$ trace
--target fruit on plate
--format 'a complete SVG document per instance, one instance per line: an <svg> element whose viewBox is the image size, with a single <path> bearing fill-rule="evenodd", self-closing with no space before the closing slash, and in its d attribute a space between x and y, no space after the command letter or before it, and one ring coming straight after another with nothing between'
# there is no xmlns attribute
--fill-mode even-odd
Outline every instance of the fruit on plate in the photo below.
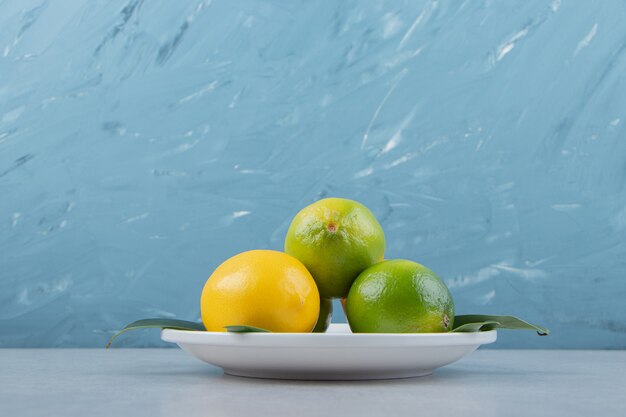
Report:
<svg viewBox="0 0 626 417"><path fill-rule="evenodd" d="M206 282L201 295L201 314L203 323L207 331L226 331L225 326L240 325L257 327L274 332L311 332L318 319L320 308L320 296L313 277L300 261L286 253L269 250L252 250L235 255L219 265Z"/></svg>
<svg viewBox="0 0 626 417"><path fill-rule="evenodd" d="M479 315L454 315L454 302L446 285L433 271L418 263L407 260L384 260L385 238L382 228L371 212L364 206L356 201L338 198L326 198L302 209L292 220L285 239L285 252L266 250L254 250L238 254L222 263L207 280L201 295L201 323L169 318L153 318L137 320L129 324L112 336L107 347L121 334L131 330L151 327L182 330L244 333L253 332L273 332L324 333L329 326L332 314L332 298L339 298L353 333L402 333L471 332L486 331L500 328L533 330L542 335L549 335L549 330L511 316Z"/></svg>
<svg viewBox="0 0 626 417"><path fill-rule="evenodd" d="M364 269L384 259L385 237L381 226L369 209L356 201L339 198L327 198L318 201L302 209L292 220L285 239L285 252L299 259L311 273L316 282L322 297L327 298L346 297L354 280Z"/></svg>
<svg viewBox="0 0 626 417"><path fill-rule="evenodd" d="M454 317L454 302L446 285L433 271L418 263L406 260L387 260L370 267L362 272L355 281L351 288L346 301L346 313L351 330L355 333L421 333L446 332L452 329Z"/></svg>
<svg viewBox="0 0 626 417"><path fill-rule="evenodd" d="M328 328L330 324L332 317L332 300L327 298L320 298L320 310L318 320L312 332L315 333L324 333Z"/></svg>

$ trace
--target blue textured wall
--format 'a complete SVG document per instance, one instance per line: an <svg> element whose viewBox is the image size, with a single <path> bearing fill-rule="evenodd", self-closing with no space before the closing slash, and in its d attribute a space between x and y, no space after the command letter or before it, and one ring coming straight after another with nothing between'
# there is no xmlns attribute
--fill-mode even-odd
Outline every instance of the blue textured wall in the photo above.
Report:
<svg viewBox="0 0 626 417"><path fill-rule="evenodd" d="M626 348L626 3L622 1L448 1L295 2L273 1L13 1L0 2L0 346L102 346L114 330L134 319L155 316L197 319L199 294L207 276L224 258L251 248L281 248L289 220L299 208L323 196L354 197L370 207L380 219L388 238L387 257L411 258L428 265L445 278L456 298L458 313L512 313L553 328L553 336L541 339L530 333L502 332L497 347ZM119 346L162 346L155 331L127 335Z"/></svg>

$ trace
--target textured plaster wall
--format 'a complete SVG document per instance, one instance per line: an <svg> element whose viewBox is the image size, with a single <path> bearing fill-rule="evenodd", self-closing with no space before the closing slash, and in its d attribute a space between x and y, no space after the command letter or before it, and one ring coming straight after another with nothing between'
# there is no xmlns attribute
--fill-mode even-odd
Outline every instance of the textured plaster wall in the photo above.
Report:
<svg viewBox="0 0 626 417"><path fill-rule="evenodd" d="M626 4L622 1L188 1L8 1L0 1L0 346L102 346L114 331L134 319L155 316L197 319L199 293L208 274L225 258L249 248L281 248L288 223L299 208L327 195L359 199L376 213L387 233L387 258L410 258L433 268L451 287L459 313L512 313L552 328L554 335L543 339L528 333L502 332L496 347L589 348L626 348ZM142 331L119 340L119 346L162 346L156 331Z"/></svg>

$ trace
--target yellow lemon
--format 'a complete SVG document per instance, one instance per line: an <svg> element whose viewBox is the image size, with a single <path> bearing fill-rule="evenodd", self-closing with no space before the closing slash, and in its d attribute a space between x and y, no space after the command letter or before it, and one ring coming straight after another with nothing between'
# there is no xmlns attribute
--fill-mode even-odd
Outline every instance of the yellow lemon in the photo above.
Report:
<svg viewBox="0 0 626 417"><path fill-rule="evenodd" d="M224 325L243 325L259 327L274 332L311 332L316 324L320 310L320 297L315 281L304 265L297 259L283 252L267 250L252 250L235 255L224 262L214 271L205 284L201 297L201 317L207 331L225 331Z"/></svg>

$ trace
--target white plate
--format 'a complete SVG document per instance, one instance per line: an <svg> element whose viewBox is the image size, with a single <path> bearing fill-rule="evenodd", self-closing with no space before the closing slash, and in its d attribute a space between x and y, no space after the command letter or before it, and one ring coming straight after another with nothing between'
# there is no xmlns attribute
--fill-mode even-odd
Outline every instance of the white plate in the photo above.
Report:
<svg viewBox="0 0 626 417"><path fill-rule="evenodd" d="M223 368L224 372L231 375L263 378L317 380L351 380L403 378L430 375L434 369L454 362L477 349L482 344L493 343L497 337L496 330L473 333L387 334L352 334L347 324L331 324L327 333L230 333L163 329L160 337L165 341L176 343L183 349L205 362Z"/></svg>

